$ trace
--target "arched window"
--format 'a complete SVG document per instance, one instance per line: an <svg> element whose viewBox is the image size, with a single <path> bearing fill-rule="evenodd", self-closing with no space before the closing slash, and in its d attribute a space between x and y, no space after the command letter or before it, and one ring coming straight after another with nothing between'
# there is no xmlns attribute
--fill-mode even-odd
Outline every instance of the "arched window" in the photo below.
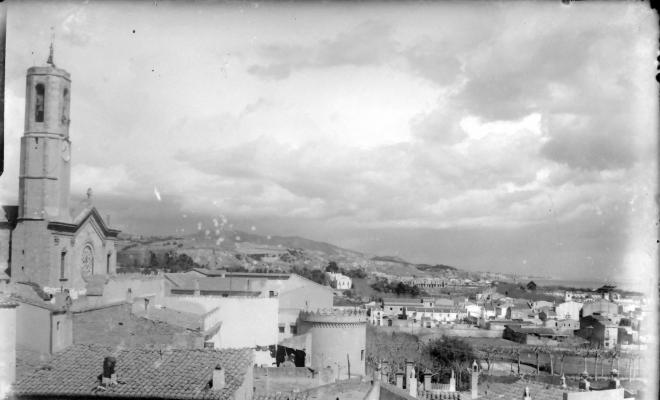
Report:
<svg viewBox="0 0 660 400"><path fill-rule="evenodd" d="M83 277L89 277L94 274L94 253L93 249L91 245L88 245L83 248L81 259L81 272L83 275Z"/></svg>
<svg viewBox="0 0 660 400"><path fill-rule="evenodd" d="M62 104L61 117L61 121L62 125L67 125L68 123L68 115L69 93L68 88L64 88L63 93Z"/></svg>
<svg viewBox="0 0 660 400"><path fill-rule="evenodd" d="M66 251L62 251L60 257L60 279L65 279L66 275L66 267L65 269L66 263Z"/></svg>
<svg viewBox="0 0 660 400"><path fill-rule="evenodd" d="M40 83L36 85L35 90L36 90L35 111L35 122L44 122L45 106L45 89L44 85Z"/></svg>

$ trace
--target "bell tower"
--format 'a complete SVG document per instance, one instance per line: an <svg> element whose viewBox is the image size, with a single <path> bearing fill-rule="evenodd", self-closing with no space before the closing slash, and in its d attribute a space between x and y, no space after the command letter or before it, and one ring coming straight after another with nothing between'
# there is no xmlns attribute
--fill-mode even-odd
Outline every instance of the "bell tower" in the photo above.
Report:
<svg viewBox="0 0 660 400"><path fill-rule="evenodd" d="M71 222L69 207L71 143L69 139L70 77L69 73L55 66L53 55L53 45L51 42L49 59L46 66L28 68L26 86L25 128L21 143L19 182L19 220L41 220Z"/></svg>

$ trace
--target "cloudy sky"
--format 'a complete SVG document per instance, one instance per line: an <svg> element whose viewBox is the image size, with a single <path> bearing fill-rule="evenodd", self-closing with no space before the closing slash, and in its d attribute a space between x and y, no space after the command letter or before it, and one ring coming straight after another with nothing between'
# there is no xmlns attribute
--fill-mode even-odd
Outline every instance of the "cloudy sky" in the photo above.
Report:
<svg viewBox="0 0 660 400"><path fill-rule="evenodd" d="M535 273L569 278L606 279L631 271L642 274L655 266L657 88L654 79L656 36L654 15L641 3L576 4L544 3L381 3L356 4L192 3L11 3L8 13L6 83L6 171L0 182L0 201L16 204L19 140L23 127L26 68L46 63L52 27L55 33L55 63L72 74L71 138L73 145L72 198L79 202L88 186L93 188L95 203L122 231L151 234L194 232L199 224L210 225L213 217L225 216L234 227L264 234L297 235L371 253L400 256L411 261L448 264L475 270Z"/></svg>

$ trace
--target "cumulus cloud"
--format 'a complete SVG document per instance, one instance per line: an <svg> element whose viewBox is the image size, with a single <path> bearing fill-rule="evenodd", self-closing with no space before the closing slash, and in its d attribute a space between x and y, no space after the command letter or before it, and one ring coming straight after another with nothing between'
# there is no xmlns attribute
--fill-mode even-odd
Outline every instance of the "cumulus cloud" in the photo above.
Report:
<svg viewBox="0 0 660 400"><path fill-rule="evenodd" d="M418 42L405 49L403 53L412 69L422 77L443 86L453 83L457 79L462 67L462 64L458 57L457 53L450 50L453 46L448 46L447 41L440 41L425 37Z"/></svg>
<svg viewBox="0 0 660 400"><path fill-rule="evenodd" d="M313 46L272 43L259 48L259 55L265 60L265 64L255 64L248 67L248 72L262 78L279 79L287 78L294 70L340 66L345 65L358 66L375 65L388 62L389 57L393 56L397 50L397 44L392 37L393 27L385 22L369 20L358 25L346 32L341 32L331 39L322 40Z"/></svg>
<svg viewBox="0 0 660 400"><path fill-rule="evenodd" d="M625 121L615 117L606 120L600 116L596 117L570 115L551 115L548 119L547 128L551 135L549 140L541 150L541 154L549 159L564 163L574 168L595 169L612 169L629 167L636 159L636 148L631 136L636 135L625 126Z"/></svg>

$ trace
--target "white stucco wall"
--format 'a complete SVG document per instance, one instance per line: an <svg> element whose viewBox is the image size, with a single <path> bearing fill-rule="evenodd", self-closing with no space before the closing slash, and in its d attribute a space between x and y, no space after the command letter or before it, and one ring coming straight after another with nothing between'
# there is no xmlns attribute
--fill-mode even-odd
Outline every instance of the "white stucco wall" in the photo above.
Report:
<svg viewBox="0 0 660 400"><path fill-rule="evenodd" d="M270 298L236 297L202 296L167 296L163 298L162 305L177 310L199 313L200 308L206 313L216 308L220 309L213 314L222 321L221 337L220 342L215 344L220 348L237 348L275 345L278 341L278 297Z"/></svg>

